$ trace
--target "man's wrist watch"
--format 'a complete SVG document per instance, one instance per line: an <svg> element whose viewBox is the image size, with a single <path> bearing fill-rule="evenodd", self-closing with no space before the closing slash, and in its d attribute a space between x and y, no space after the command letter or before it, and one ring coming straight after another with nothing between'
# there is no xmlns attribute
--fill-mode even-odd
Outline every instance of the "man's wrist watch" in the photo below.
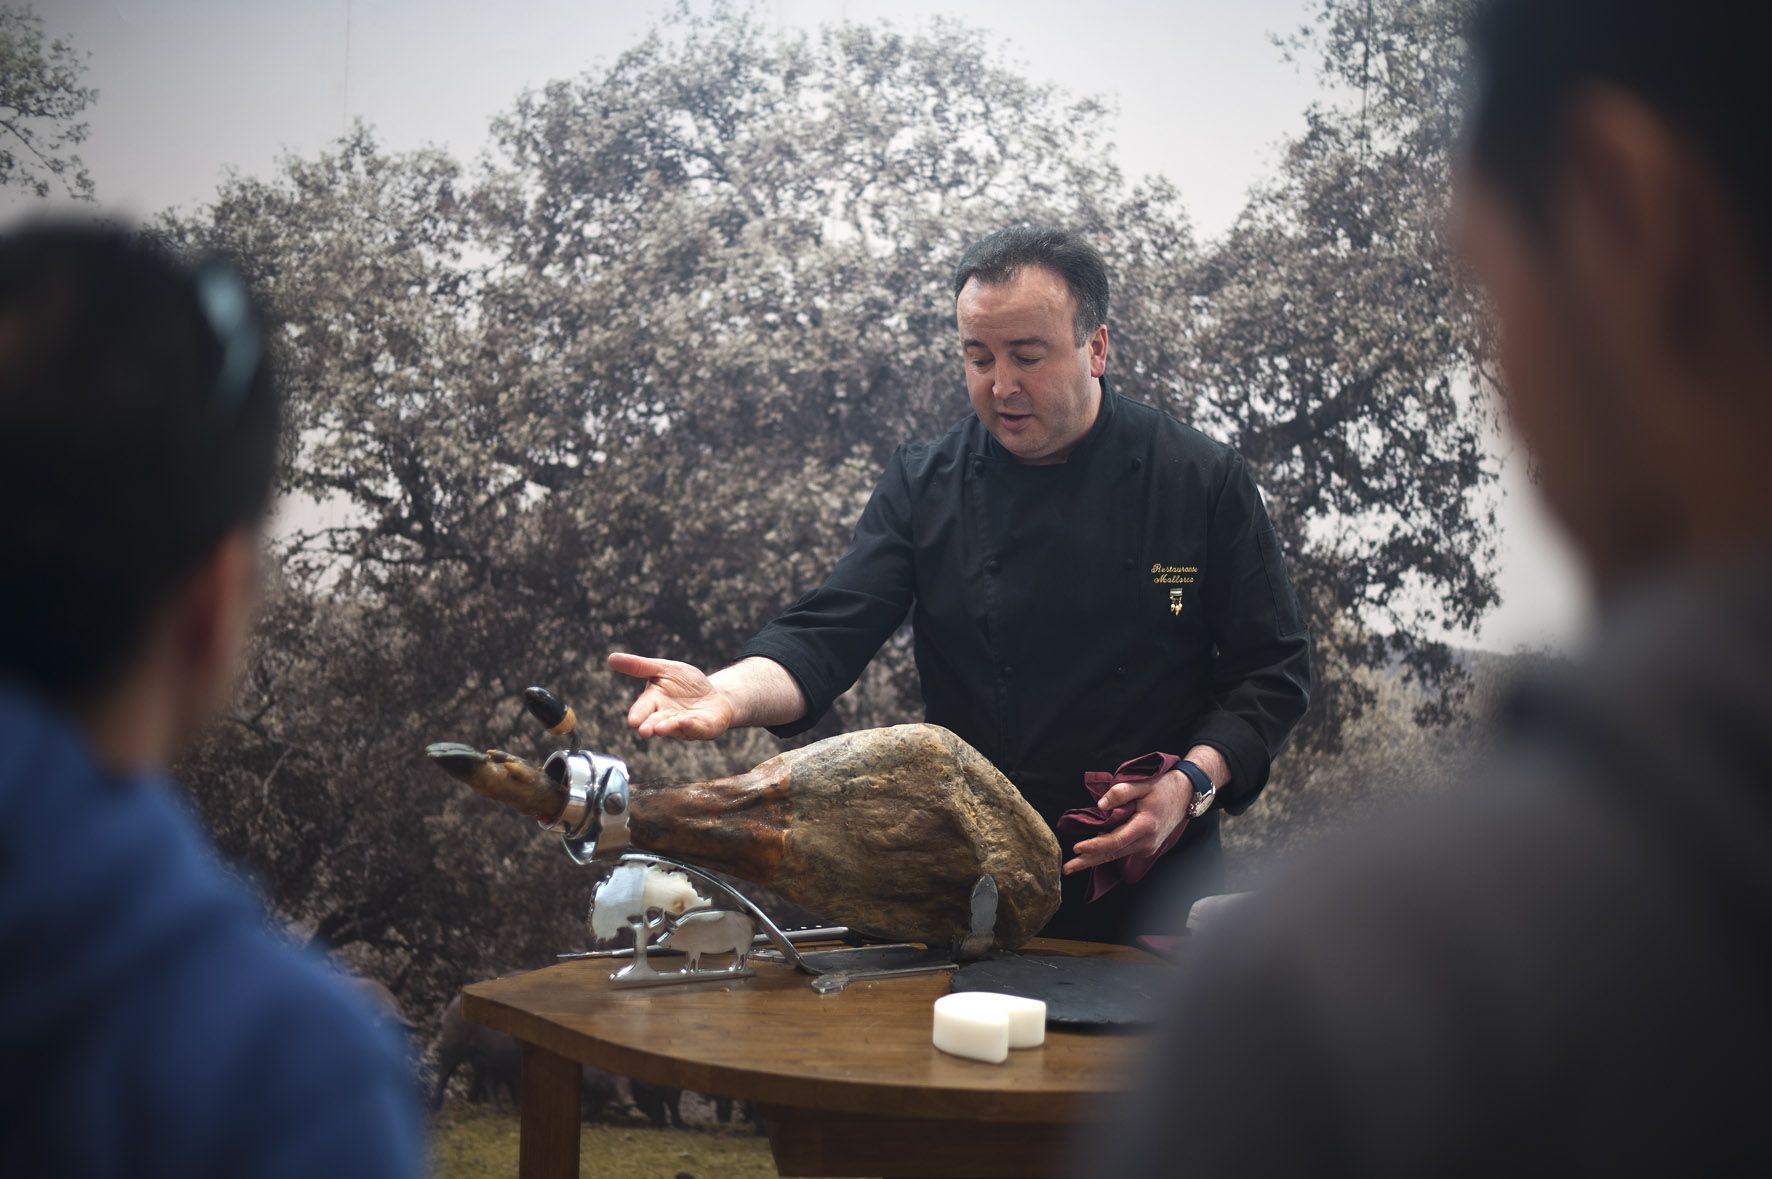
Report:
<svg viewBox="0 0 1772 1179"><path fill-rule="evenodd" d="M1177 764L1176 769L1188 778L1193 788L1193 795L1189 807L1189 817L1197 819L1211 807L1215 798L1216 788L1205 771L1193 762L1184 760Z"/></svg>

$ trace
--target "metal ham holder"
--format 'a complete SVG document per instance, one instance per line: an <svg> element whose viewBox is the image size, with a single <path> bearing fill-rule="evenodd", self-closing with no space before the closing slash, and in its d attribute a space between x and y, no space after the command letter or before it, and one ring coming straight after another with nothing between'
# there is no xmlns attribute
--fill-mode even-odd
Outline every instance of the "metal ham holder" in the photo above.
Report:
<svg viewBox="0 0 1772 1179"><path fill-rule="evenodd" d="M542 771L566 792L566 803L556 819L540 822L544 829L559 833L568 856L596 873L588 917L593 937L606 944L624 928L632 934L634 947L562 953L560 959L632 959L610 976L614 987L640 987L752 977L749 961L786 962L811 976L811 988L822 994L840 993L850 982L932 973L981 958L992 945L998 900L997 885L989 874L978 877L971 895L969 934L949 948L902 943L801 950L800 944L844 939L851 931L841 926L785 931L739 890L717 876L677 858L632 847L629 828L630 778L621 759L576 747L576 715L547 689L531 686L524 695L529 712L552 733L567 738L568 747L549 754ZM660 971L652 959L666 955L685 957L685 966ZM703 955L732 955L725 967L701 967ZM678 908L688 900L673 875L687 883L700 903Z"/></svg>

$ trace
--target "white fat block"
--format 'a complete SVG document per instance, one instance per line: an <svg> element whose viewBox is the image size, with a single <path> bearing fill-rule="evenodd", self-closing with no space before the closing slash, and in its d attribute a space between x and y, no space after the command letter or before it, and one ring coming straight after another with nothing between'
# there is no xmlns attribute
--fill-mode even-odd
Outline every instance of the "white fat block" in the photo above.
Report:
<svg viewBox="0 0 1772 1179"><path fill-rule="evenodd" d="M950 1054L991 1063L1004 1063L1010 1049L1037 1047L1044 1043L1046 1006L1042 1001L1015 996L985 992L961 992L943 996L934 1003L933 1043L935 1047Z"/></svg>
<svg viewBox="0 0 1772 1179"><path fill-rule="evenodd" d="M1012 1050L1039 1047L1044 1043L1046 1028L1046 1005L1044 1001L1009 995L992 995L1002 1003L1009 1019L1009 1045Z"/></svg>
<svg viewBox="0 0 1772 1179"><path fill-rule="evenodd" d="M993 997L974 992L945 995L934 1003L933 1042L936 1048L949 1054L990 1063L1001 1063L1007 1060L1009 1049L1009 1019L1006 1010L995 1004L977 1002Z"/></svg>
<svg viewBox="0 0 1772 1179"><path fill-rule="evenodd" d="M658 909L674 917L681 916L689 910L709 906L709 900L699 894L687 877L683 873L648 865L642 894L644 910Z"/></svg>

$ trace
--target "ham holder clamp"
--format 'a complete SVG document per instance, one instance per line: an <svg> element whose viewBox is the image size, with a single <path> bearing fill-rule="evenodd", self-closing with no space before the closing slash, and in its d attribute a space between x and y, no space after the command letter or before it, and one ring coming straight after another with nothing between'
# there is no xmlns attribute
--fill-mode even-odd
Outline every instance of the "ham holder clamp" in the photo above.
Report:
<svg viewBox="0 0 1772 1179"><path fill-rule="evenodd" d="M625 929L633 936L632 949L603 948L562 957L632 958L610 977L617 986L645 986L749 976L752 959L786 961L812 977L812 989L830 994L857 980L943 970L1024 944L1049 919L1058 906L1060 853L1052 833L1014 787L981 755L946 729L921 723L847 734L788 751L739 776L677 784L632 782L622 760L576 746L576 714L545 689L534 686L524 696L531 715L568 743L537 767L506 752L441 742L426 749L431 760L459 780L560 834L568 856L595 873L589 917L592 935L605 948ZM786 932L735 885L716 873L760 884L844 926ZM849 933L892 943L833 949L801 949L801 944ZM661 970L653 960L681 954L684 966ZM708 955L729 958L725 966L701 966Z"/></svg>

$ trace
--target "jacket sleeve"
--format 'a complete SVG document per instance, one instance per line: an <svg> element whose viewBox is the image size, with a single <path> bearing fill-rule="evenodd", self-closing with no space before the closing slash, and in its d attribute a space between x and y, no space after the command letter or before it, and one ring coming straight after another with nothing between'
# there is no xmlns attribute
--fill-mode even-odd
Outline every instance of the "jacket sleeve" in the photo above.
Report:
<svg viewBox="0 0 1772 1179"><path fill-rule="evenodd" d="M1243 459L1234 455L1211 514L1206 598L1215 651L1211 709L1198 721L1192 740L1216 748L1228 761L1233 778L1220 797L1227 812L1236 814L1250 806L1268 779L1271 761L1307 707L1310 683L1309 641L1274 529Z"/></svg>
<svg viewBox="0 0 1772 1179"><path fill-rule="evenodd" d="M793 675L810 705L801 719L769 730L779 737L792 737L813 727L841 695L853 685L874 655L905 619L914 597L915 580L911 528L911 496L903 447L891 459L861 516L849 548L823 584L794 603L742 648L741 657L759 656L773 660Z"/></svg>

